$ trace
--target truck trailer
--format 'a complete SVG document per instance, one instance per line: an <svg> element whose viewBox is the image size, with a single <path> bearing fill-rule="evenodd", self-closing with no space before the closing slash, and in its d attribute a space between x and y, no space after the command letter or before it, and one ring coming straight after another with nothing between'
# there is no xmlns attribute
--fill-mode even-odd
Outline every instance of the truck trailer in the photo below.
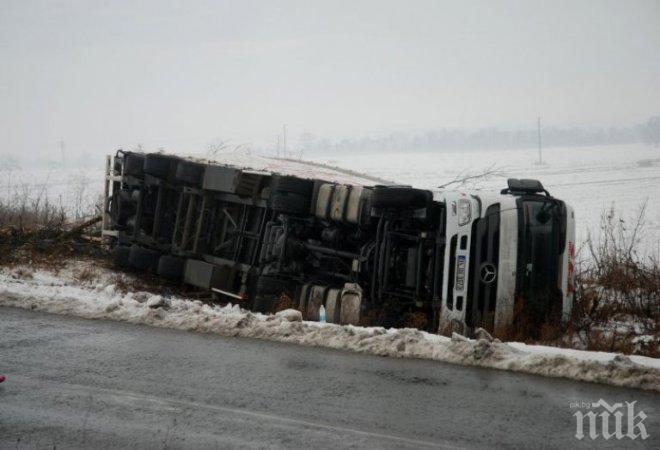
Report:
<svg viewBox="0 0 660 450"><path fill-rule="evenodd" d="M501 192L430 190L399 185L352 172L306 162L264 158L250 167L243 162L203 160L159 153L139 153L120 150L107 158L103 227L103 235L118 266L148 271L211 292L219 301L230 301L257 312L268 313L289 306L301 310L306 320L318 320L321 304L325 307L328 322L353 325L412 326L433 332L470 334L479 328L504 337L522 329L533 335L545 324L558 325L567 320L572 307L575 248L575 221L573 208L548 193L539 181L511 179Z"/></svg>

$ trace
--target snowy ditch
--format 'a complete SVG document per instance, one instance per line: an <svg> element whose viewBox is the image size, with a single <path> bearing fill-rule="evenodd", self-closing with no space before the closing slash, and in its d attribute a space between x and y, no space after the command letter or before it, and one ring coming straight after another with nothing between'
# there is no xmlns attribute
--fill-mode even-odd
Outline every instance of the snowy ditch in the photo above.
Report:
<svg viewBox="0 0 660 450"><path fill-rule="evenodd" d="M387 329L380 327L344 326L303 321L298 311L286 310L274 315L264 315L247 311L237 305L211 306L196 300L173 297L167 298L147 292L121 292L114 283L113 273L99 269L91 281L75 281L76 264L72 264L57 273L42 270L18 269L4 269L0 271L0 306L13 307L59 314L66 314L91 319L104 319L234 337L247 337L310 346L324 347L390 357L419 358L472 366L476 366L621 386L660 391L660 359L638 356L627 356L610 353L584 351L493 340L487 335L473 341L456 335L452 338L432 334L413 329Z"/></svg>

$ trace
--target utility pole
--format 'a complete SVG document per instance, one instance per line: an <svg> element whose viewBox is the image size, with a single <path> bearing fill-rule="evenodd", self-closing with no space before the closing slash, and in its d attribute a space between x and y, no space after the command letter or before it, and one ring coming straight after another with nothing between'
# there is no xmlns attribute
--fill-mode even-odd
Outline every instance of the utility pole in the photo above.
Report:
<svg viewBox="0 0 660 450"><path fill-rule="evenodd" d="M537 124L538 142L538 146L539 160L538 164L541 165L543 164L542 155L542 145L541 124L541 118L540 115L537 119Z"/></svg>
<svg viewBox="0 0 660 450"><path fill-rule="evenodd" d="M278 135L277 138L276 155L276 157L279 157L280 149L280 135Z"/></svg>
<svg viewBox="0 0 660 450"><path fill-rule="evenodd" d="M287 126L285 123L283 126L283 155L286 159L287 152L286 135L287 130Z"/></svg>

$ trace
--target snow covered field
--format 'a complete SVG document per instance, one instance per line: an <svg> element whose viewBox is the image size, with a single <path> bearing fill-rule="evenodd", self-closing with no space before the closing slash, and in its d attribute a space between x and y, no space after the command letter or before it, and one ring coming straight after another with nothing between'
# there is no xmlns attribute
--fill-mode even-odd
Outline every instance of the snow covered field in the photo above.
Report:
<svg viewBox="0 0 660 450"><path fill-rule="evenodd" d="M544 164L539 166L537 149L502 151L491 150L432 153L409 153L366 155L342 155L315 158L320 161L363 172L404 184L427 188L433 188L452 181L458 176L479 173L489 168L497 169L501 175L467 184L463 189L481 188L498 190L506 187L506 178L533 178L541 180L543 184L553 195L566 201L574 207L576 212L578 241L583 243L590 231L597 236L601 213L613 206L618 214L626 219L633 219L643 203L647 201L645 233L642 237L645 249L651 254L660 255L660 149L641 145L591 147L551 148L544 150L543 156Z"/></svg>
<svg viewBox="0 0 660 450"><path fill-rule="evenodd" d="M71 262L57 272L19 268L0 270L0 306L16 307L53 313L73 315L91 319L109 319L169 328L231 336L249 337L310 346L326 347L384 356L420 358L465 365L479 366L555 377L559 377L660 391L660 360L639 356L626 356L609 353L582 351L493 341L488 335L474 341L457 335L453 339L412 329L385 329L381 327L354 327L303 321L299 311L286 310L274 315L264 315L243 310L238 305L210 306L199 301L175 297L167 298L147 292L124 292L119 288L116 274L85 262Z"/></svg>

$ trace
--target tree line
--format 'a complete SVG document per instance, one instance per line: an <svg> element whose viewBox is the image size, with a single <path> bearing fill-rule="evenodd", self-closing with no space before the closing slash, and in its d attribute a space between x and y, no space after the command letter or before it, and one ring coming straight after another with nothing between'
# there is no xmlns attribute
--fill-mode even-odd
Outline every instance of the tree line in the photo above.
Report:
<svg viewBox="0 0 660 450"><path fill-rule="evenodd" d="M300 135L299 146L305 154L332 151L337 152L364 151L432 151L486 149L518 149L533 148L538 145L538 133L536 128L518 129L493 128L465 129L442 128L434 130L411 132L400 131L381 136L363 136L348 138L332 139L317 137L308 132ZM655 116L642 123L630 126L616 127L566 127L550 126L542 128L542 144L544 148L553 147L592 146L601 145L643 143L656 146L660 146L660 116Z"/></svg>

